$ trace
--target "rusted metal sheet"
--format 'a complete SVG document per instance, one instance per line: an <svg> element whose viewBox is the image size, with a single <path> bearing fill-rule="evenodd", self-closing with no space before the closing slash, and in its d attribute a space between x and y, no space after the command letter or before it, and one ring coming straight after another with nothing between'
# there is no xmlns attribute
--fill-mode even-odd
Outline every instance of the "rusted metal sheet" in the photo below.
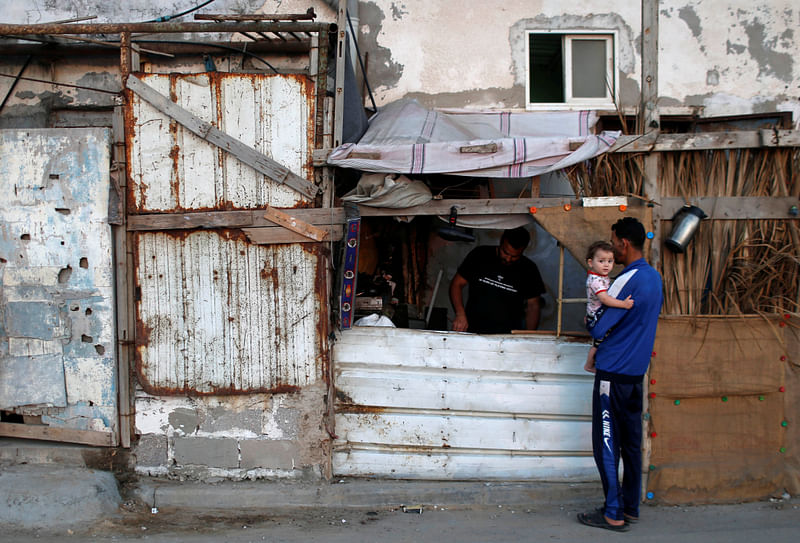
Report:
<svg viewBox="0 0 800 543"><path fill-rule="evenodd" d="M589 346L585 340L544 336L486 336L401 329L356 327L340 333L333 350L337 402L333 470L336 475L442 480L471 479L580 481L597 479L591 448L591 398L592 376L582 370Z"/></svg>
<svg viewBox="0 0 800 543"><path fill-rule="evenodd" d="M118 427L113 269L111 228L108 221L110 146L110 130L93 128L72 129L0 130L0 316L0 408L28 415L41 415L43 423L53 427L114 433Z"/></svg>
<svg viewBox="0 0 800 543"><path fill-rule="evenodd" d="M140 383L150 394L234 394L258 392L290 392L320 380L324 373L323 353L326 339L325 316L327 308L325 274L321 266L320 248L302 244L260 246L252 244L239 231L216 230L170 233L141 232L135 235L135 275L137 295L136 365Z"/></svg>
<svg viewBox="0 0 800 543"><path fill-rule="evenodd" d="M0 24L0 35L39 35L62 34L117 34L127 32L148 33L180 33L197 32L220 33L257 32L326 32L335 27L331 23L315 22L250 22L201 23L191 22L126 23L28 24Z"/></svg>
<svg viewBox="0 0 800 543"><path fill-rule="evenodd" d="M126 133L131 191L129 200L132 212L251 209L268 206L288 208L306 206L310 201L289 187L273 181L219 148L202 139L133 93L129 98ZM141 74L141 80L199 118L307 179L313 179L312 154L313 143L314 83L305 76L287 75L202 73L198 74Z"/></svg>

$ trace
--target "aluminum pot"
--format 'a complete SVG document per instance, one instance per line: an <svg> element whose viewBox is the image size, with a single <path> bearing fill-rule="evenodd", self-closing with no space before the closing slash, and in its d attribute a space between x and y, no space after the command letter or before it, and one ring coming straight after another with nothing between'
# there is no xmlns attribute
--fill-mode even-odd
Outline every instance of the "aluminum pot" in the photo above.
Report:
<svg viewBox="0 0 800 543"><path fill-rule="evenodd" d="M687 246L695 234L702 219L707 218L707 215L698 207L690 205L684 205L672 218L673 224L672 229L668 237L665 241L665 245L674 252L679 253L684 253Z"/></svg>

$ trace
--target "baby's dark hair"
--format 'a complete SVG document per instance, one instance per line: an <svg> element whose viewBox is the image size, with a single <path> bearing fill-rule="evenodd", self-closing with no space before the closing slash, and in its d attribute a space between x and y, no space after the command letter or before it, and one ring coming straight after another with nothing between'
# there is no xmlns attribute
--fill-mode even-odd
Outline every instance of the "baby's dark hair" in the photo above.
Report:
<svg viewBox="0 0 800 543"><path fill-rule="evenodd" d="M601 250L613 253L613 246L609 242L605 241L596 241L589 246L586 256L586 260L593 259L597 251Z"/></svg>

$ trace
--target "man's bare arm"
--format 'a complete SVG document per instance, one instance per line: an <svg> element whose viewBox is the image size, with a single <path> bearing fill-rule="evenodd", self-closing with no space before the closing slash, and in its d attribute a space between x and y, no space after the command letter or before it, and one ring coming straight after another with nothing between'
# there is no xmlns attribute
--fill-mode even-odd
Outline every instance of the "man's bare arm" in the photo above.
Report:
<svg viewBox="0 0 800 543"><path fill-rule="evenodd" d="M453 331L467 331L468 327L468 322L463 301L463 289L468 283L466 279L457 272L451 281L449 291L450 298L455 314L455 318L453 322Z"/></svg>
<svg viewBox="0 0 800 543"><path fill-rule="evenodd" d="M531 298L526 301L526 315L525 319L526 329L530 330L534 330L538 329L541 313L542 297L534 297L536 298Z"/></svg>

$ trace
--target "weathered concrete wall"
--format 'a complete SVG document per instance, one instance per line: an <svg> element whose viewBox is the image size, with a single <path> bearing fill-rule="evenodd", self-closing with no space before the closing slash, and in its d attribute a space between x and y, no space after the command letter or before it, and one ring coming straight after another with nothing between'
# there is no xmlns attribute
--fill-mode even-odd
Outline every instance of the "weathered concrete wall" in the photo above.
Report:
<svg viewBox="0 0 800 543"><path fill-rule="evenodd" d="M369 56L368 76L379 105L404 97L413 97L432 107L525 107L525 30L614 30L618 31L619 96L623 107L636 107L640 99L641 45L641 3L592 0L577 2L508 0L498 4L468 0L458 3L422 0L376 0L360 3L360 45ZM686 0L661 0L659 22L659 106L694 106L701 115L739 114L769 111L798 111L798 86L800 67L791 56L798 48L796 32L800 18L800 9L790 0L773 0L755 5L743 0L719 2L690 2Z"/></svg>
<svg viewBox="0 0 800 543"><path fill-rule="evenodd" d="M111 110L120 97L110 94L21 80L12 91L13 78L0 77L0 102L11 92L0 114L0 128L40 128L56 126L111 126ZM0 9L4 24L38 24L94 15L87 23L152 21L158 18L179 13L200 4L193 0L168 1L160 0L133 0L125 2L103 2L95 0L78 0L70 2L0 0ZM47 54L34 54L29 60L27 55L0 55L0 74L17 76L28 61L23 77L118 92L120 88L119 65L119 51L114 48L95 50L91 55ZM195 22L193 13L305 13L309 7L314 7L318 21L335 21L335 11L322 0L303 1L299 0L217 0L209 5L171 22ZM144 54L142 58L142 70L157 72L205 72L202 57L171 59L167 57ZM220 70L237 70L242 64L242 55L226 56L223 50L216 60ZM283 58L279 66L300 71L308 68L307 56L303 60ZM146 40L181 39L175 35L151 35ZM215 38L225 41L247 39L240 35L223 35ZM181 37L188 41L202 39L196 34L187 34ZM266 65L258 64L256 68L264 70ZM19 41L27 46L33 42Z"/></svg>
<svg viewBox="0 0 800 543"><path fill-rule="evenodd" d="M41 416L42 423L57 427L115 433L118 424L113 265L111 243L111 228L108 223L110 132L105 129L0 131L0 247L0 408L26 415Z"/></svg>
<svg viewBox="0 0 800 543"><path fill-rule="evenodd" d="M661 0L660 23L659 83L660 106L681 105L703 107L702 114L708 116L783 111L793 111L796 123L800 115L800 63L796 59L800 43L800 4L790 0L774 0L756 3L743 0L728 0L724 2L690 2L686 0Z"/></svg>
<svg viewBox="0 0 800 543"><path fill-rule="evenodd" d="M137 395L136 431L141 437L134 447L136 469L138 473L189 479L211 480L215 479L314 478L330 476L330 437L324 425L326 384L319 383L305 388L297 394L258 394L242 396L187 398L154 397L140 391Z"/></svg>

